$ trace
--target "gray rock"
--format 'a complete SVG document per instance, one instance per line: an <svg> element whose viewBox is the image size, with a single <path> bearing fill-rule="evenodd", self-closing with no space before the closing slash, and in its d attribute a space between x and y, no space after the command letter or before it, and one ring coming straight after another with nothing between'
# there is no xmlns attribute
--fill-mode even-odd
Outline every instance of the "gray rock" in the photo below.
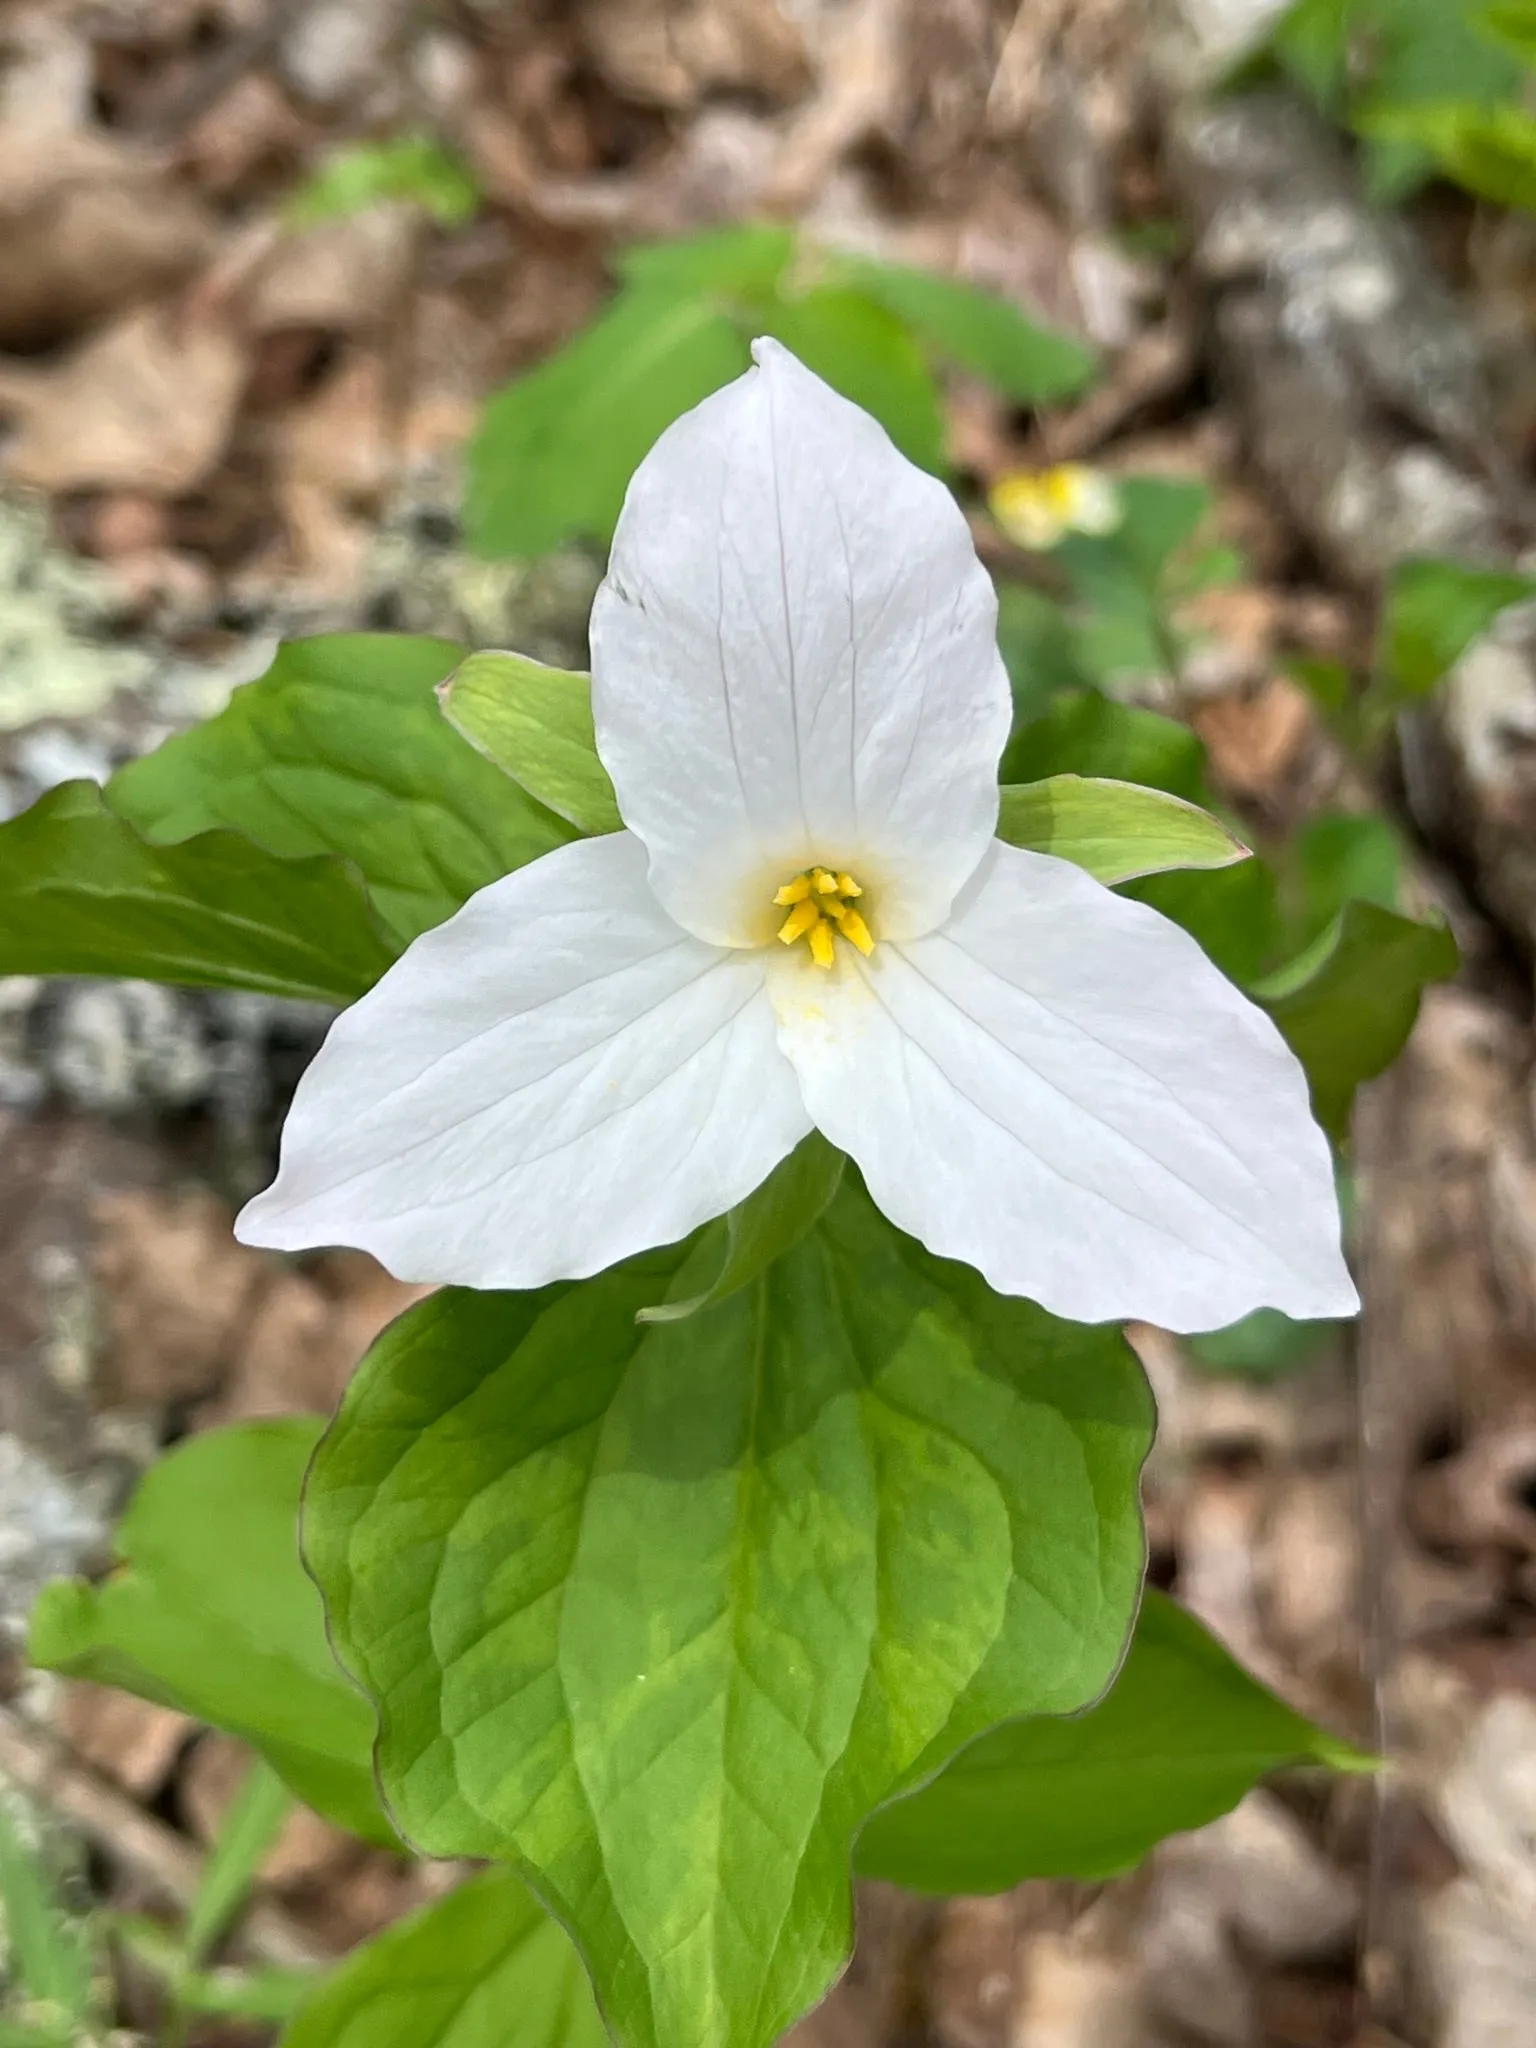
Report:
<svg viewBox="0 0 1536 2048"><path fill-rule="evenodd" d="M192 1001L158 984L125 980L65 984L57 995L45 1056L47 1077L73 1106L111 1116L144 1109L183 1109L209 1095L214 1069L202 1022Z"/></svg>
<svg viewBox="0 0 1536 2048"><path fill-rule="evenodd" d="M117 1482L102 1473L75 1480L63 1475L18 1437L0 1433L0 1634L18 1638L40 1590L51 1579L76 1573L104 1552L116 1503Z"/></svg>

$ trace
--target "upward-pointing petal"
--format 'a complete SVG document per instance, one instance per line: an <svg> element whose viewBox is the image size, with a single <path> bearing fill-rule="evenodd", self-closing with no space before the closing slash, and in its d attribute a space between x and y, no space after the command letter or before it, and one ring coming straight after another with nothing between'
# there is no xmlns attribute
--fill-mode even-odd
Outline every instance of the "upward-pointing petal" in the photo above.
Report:
<svg viewBox="0 0 1536 2048"><path fill-rule="evenodd" d="M755 368L673 424L633 477L592 619L593 700L598 742L626 821L648 847L652 885L677 921L712 943L758 944L771 935L773 888L813 862L853 870L870 894L882 936L913 936L936 925L983 854L996 821L996 766L1010 723L1010 692L995 643L996 598L950 492L898 454L881 428L772 341L757 342Z"/></svg>
<svg viewBox="0 0 1536 2048"><path fill-rule="evenodd" d="M792 1070L776 1046L761 957L712 949L675 926L648 890L642 846L627 832L569 845L481 890L454 917L417 940L376 987L338 1020L300 1085L284 1130L279 1177L241 1213L236 1230L244 1242L288 1250L335 1244L367 1249L401 1279L523 1289L594 1272L639 1250L672 1241L745 1197L810 1128Z"/></svg>
<svg viewBox="0 0 1536 2048"><path fill-rule="evenodd" d="M781 1036L818 1127L860 1165L874 1199L894 1221L940 1253L973 1263L999 1292L1029 1295L1056 1313L1085 1322L1137 1318L1185 1331L1220 1327L1263 1305L1303 1318L1349 1315L1359 1305L1339 1247L1339 1219L1328 1144L1310 1115L1304 1074L1268 1019L1219 974L1188 935L1147 907L1119 898L1068 863L998 844L942 930L861 961L845 948L835 973L816 980L795 959L776 962L771 977Z"/></svg>

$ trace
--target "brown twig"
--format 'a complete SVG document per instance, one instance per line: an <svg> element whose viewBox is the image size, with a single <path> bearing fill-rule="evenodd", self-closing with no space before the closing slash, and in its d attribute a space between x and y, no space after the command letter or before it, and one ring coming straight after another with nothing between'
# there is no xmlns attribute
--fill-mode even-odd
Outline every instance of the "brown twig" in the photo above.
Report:
<svg viewBox="0 0 1536 2048"><path fill-rule="evenodd" d="M198 1892L205 1861L196 1848L63 1748L28 1729L10 1712L0 1707L0 1774L24 1793L46 1805L173 1906L188 1912ZM284 1909L268 1901L256 1901L244 1916L240 1937L253 1958L274 1966L293 1969L321 1968L334 1960Z"/></svg>

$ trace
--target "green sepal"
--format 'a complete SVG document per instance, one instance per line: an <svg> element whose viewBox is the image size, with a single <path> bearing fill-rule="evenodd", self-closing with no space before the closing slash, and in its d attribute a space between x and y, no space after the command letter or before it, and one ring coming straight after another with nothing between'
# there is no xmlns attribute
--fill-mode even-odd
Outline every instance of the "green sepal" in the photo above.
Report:
<svg viewBox="0 0 1536 2048"><path fill-rule="evenodd" d="M437 688L445 719L479 752L545 806L586 835L610 834L624 828L610 779L596 751L589 675L555 668L514 652L484 651L469 655Z"/></svg>
<svg viewBox="0 0 1536 2048"><path fill-rule="evenodd" d="M838 1191L847 1158L813 1130L752 1194L709 1228L709 1236L718 1247L719 1271L706 1290L638 1310L637 1321L659 1323L678 1321L719 1303L754 1281L814 1227Z"/></svg>
<svg viewBox="0 0 1536 2048"><path fill-rule="evenodd" d="M1009 844L1069 860L1108 885L1171 869L1217 869L1247 858L1250 851L1216 818L1188 800L1130 782L1062 773L1034 783L1004 785L1002 789L997 835Z"/></svg>

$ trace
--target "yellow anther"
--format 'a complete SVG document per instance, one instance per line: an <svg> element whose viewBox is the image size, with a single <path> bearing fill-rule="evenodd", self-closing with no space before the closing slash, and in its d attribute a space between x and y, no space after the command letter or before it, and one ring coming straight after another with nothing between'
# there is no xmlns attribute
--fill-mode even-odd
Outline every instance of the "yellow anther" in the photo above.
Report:
<svg viewBox="0 0 1536 2048"><path fill-rule="evenodd" d="M864 920L856 910L845 908L837 923L841 935L852 943L866 957L873 953L874 941ZM812 946L814 952L815 940L813 933Z"/></svg>
<svg viewBox="0 0 1536 2048"><path fill-rule="evenodd" d="M836 962L835 938L840 935L867 957L874 949L874 939L867 922L853 907L853 899L863 897L862 887L849 873L816 865L795 876L778 889L772 901L790 912L776 932L780 942L789 947L804 937L813 962L821 969L831 969Z"/></svg>
<svg viewBox="0 0 1536 2048"><path fill-rule="evenodd" d="M812 932L822 924L821 912L815 902L808 895L798 901L780 928L777 935L781 943L792 946L800 937ZM830 947L830 933L827 940Z"/></svg>

